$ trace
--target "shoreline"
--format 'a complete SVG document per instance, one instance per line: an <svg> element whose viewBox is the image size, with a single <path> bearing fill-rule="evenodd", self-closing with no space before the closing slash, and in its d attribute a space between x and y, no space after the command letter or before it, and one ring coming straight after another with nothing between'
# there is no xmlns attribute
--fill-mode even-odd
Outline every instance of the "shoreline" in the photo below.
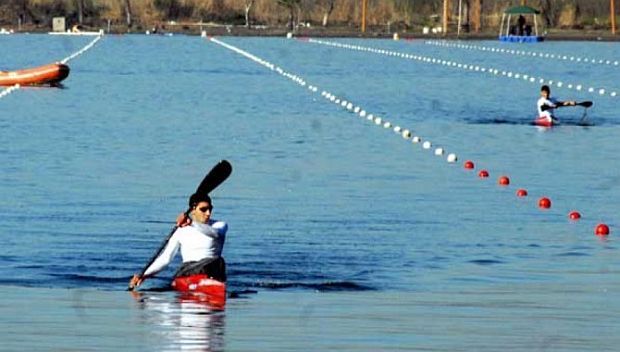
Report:
<svg viewBox="0 0 620 352"><path fill-rule="evenodd" d="M397 32L400 40L414 40L418 39L431 40L499 40L497 31L474 33L449 33L444 35L431 33L425 34L420 30L410 31L404 31L370 30L362 34L358 28L348 27L335 27L325 28L321 27L305 28L299 28L293 31L285 27L262 27L258 26L247 28L245 26L197 23L162 24L158 29L158 33L151 33L154 31L138 27L133 30L129 30L124 26L115 26L108 28L85 28L85 31L96 31L103 29L108 35L140 34L177 35L200 35L204 30L208 36L272 37L287 37L291 32L293 37L302 38L308 37L327 38L392 39ZM573 30L553 29L542 35L545 41L594 41L615 42L620 41L620 35L613 35L609 30ZM42 34L48 33L52 30L32 27L19 31L11 27L3 27L7 30L14 30L13 34L33 33Z"/></svg>

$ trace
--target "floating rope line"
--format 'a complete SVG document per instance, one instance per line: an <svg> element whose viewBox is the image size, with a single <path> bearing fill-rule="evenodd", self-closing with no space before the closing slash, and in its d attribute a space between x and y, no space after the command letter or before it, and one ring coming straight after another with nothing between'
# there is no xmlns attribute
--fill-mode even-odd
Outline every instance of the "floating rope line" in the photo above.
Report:
<svg viewBox="0 0 620 352"><path fill-rule="evenodd" d="M360 119L369 122L373 125L392 131L397 135L408 141L414 145L421 145L423 150L427 150L432 151L434 155L443 157L446 152L443 147L434 147L432 142L428 140L423 141L421 137L413 134L412 130L394 124L385 118L371 113L359 106L326 90L322 90L317 86L310 84L304 79L301 76L288 72L279 66L241 49L212 37L206 39L247 58L264 67L292 81L302 87L306 88L312 94L317 93L321 90L320 96L326 100L344 109ZM605 224L598 224L594 231L596 235L604 236L609 234L609 227ZM539 199L538 205L542 209L547 209L551 207L551 201L548 197L544 196ZM503 187L507 187L510 183L508 176L503 175L498 178L498 184ZM581 214L575 210L571 210L568 214L569 220L576 221L581 218ZM446 161L452 164L459 160L455 153L448 153ZM464 170L470 170L474 169L474 164L471 160L467 160L464 164ZM485 179L489 177L489 171L484 169L479 171L478 175L481 179ZM522 188L517 191L517 197L523 197L527 196L527 191Z"/></svg>
<svg viewBox="0 0 620 352"><path fill-rule="evenodd" d="M60 61L60 63L65 64L71 60L79 56L93 47L103 36L103 34L100 34L84 47L78 51Z"/></svg>
<svg viewBox="0 0 620 352"><path fill-rule="evenodd" d="M581 84L566 83L562 81L552 80L548 80L544 78L531 75L484 67L477 65L465 64L449 60L438 59L431 57L411 54L375 48L314 39L311 38L306 41L312 43L345 49L369 52L429 63L455 68L483 73L526 81L532 83L544 84L561 88L574 89L578 91L585 91L595 94L597 93L602 96L607 95L611 97L618 97L617 91L609 91L608 89L601 87L596 88L591 86L587 88Z"/></svg>
<svg viewBox="0 0 620 352"><path fill-rule="evenodd" d="M424 44L444 47L464 49L506 54L536 57L547 59L553 59L590 64L597 64L613 66L619 66L620 62L617 60L599 59L583 57L578 57L573 55L559 54L520 50L482 46L481 46L443 40L426 40Z"/></svg>
<svg viewBox="0 0 620 352"><path fill-rule="evenodd" d="M1 91L0 92L0 99L8 95L14 91L19 89L21 85L17 84L12 86L11 86Z"/></svg>

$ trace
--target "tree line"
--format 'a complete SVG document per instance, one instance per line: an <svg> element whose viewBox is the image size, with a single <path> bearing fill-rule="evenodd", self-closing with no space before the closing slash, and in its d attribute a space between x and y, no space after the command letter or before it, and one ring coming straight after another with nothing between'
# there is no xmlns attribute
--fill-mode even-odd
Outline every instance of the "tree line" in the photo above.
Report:
<svg viewBox="0 0 620 352"><path fill-rule="evenodd" d="M436 25L440 22L444 7L444 0L1 0L0 5L0 25L51 28L52 17L66 17L68 24L79 24L94 28L102 28L108 23L131 30L151 27L160 23L178 22L191 23L212 23L250 27L257 26L287 26L292 29L300 26L343 27L359 28L361 22L362 4L366 3L366 22L370 28L387 26L393 30L409 30L416 27ZM475 31L496 30L503 12L507 7L521 5L524 1L527 5L541 10L544 23L549 28L591 28L596 29L609 28L610 18L610 0L524 0L502 1L480 0L461 0L462 22L467 29ZM449 0L449 13L452 23L456 22L459 0Z"/></svg>

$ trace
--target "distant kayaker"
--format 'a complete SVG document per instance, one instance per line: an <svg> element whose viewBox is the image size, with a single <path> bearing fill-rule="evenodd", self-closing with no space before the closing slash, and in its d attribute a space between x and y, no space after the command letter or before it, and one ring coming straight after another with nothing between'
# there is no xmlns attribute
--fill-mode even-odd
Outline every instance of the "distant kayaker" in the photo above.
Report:
<svg viewBox="0 0 620 352"><path fill-rule="evenodd" d="M183 263L174 276L175 278L193 275L204 274L215 280L222 282L226 282L226 273L225 262L221 255L228 226L225 222L211 219L213 208L211 198L207 195L201 195L193 194L189 200L189 219L183 213L177 220L178 229L174 233L161 253L145 271L143 276L135 274L130 281L129 288L138 287L145 279L155 275L162 270L169 264L180 248Z"/></svg>
<svg viewBox="0 0 620 352"><path fill-rule="evenodd" d="M553 113L554 109L560 106L575 106L577 102L573 101L559 101L552 97L551 96L551 92L549 86L543 85L541 88L541 96L537 102L537 107L539 119L547 121L549 124L553 123L556 119Z"/></svg>

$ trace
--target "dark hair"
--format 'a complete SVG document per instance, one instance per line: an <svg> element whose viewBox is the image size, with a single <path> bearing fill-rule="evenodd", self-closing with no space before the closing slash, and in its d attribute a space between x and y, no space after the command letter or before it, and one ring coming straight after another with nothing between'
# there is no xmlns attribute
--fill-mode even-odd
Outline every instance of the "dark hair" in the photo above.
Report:
<svg viewBox="0 0 620 352"><path fill-rule="evenodd" d="M550 93L550 89L549 86L545 85L544 84L541 88L541 91L546 91L544 92Z"/></svg>
<svg viewBox="0 0 620 352"><path fill-rule="evenodd" d="M212 201L208 194L204 194L202 195L195 193L191 195L189 199L188 204L190 208L194 208L198 203L203 202L207 202L211 205L212 205Z"/></svg>

